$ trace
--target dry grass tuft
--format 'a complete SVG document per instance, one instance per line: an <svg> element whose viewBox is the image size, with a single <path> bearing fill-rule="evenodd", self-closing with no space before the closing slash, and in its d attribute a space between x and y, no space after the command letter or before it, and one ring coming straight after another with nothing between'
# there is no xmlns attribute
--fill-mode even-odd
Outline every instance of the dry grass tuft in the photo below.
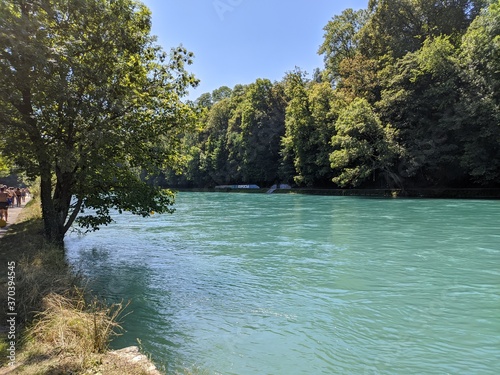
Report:
<svg viewBox="0 0 500 375"><path fill-rule="evenodd" d="M108 305L96 299L87 302L82 291L76 288L71 294L66 296L59 294L51 293L43 299L43 311L37 315L36 322L29 331L30 335L37 340L49 344L53 347L69 353L79 354L82 358L91 353L102 353L106 351L111 339L121 328L118 321L127 305L117 304Z"/></svg>

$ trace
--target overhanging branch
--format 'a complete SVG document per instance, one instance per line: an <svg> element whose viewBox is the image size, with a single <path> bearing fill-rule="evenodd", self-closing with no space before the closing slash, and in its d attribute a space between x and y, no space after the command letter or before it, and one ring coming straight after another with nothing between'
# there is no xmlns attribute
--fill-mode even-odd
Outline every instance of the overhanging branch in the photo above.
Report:
<svg viewBox="0 0 500 375"><path fill-rule="evenodd" d="M74 222L79 213L83 202L83 198L79 198L76 203L71 214L68 219L64 227L64 233L66 233L72 225Z"/></svg>

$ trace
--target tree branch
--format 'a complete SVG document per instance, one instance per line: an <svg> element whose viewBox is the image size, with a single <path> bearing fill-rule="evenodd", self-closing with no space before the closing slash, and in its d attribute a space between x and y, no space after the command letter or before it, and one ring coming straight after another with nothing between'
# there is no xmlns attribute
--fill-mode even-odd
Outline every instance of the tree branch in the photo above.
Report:
<svg viewBox="0 0 500 375"><path fill-rule="evenodd" d="M66 233L72 225L80 212L81 207L83 202L83 198L79 198L72 212L65 225L64 226L64 233Z"/></svg>

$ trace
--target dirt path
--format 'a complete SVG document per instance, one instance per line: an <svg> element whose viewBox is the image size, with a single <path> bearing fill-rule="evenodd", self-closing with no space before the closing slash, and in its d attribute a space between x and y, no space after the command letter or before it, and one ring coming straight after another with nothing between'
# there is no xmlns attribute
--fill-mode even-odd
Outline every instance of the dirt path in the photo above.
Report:
<svg viewBox="0 0 500 375"><path fill-rule="evenodd" d="M9 208L8 211L8 219L7 226L0 228L0 238L3 237L8 230L11 225L16 223L18 216L27 203L30 201L31 197L26 197L26 198L25 202L20 206L22 207L17 207Z"/></svg>

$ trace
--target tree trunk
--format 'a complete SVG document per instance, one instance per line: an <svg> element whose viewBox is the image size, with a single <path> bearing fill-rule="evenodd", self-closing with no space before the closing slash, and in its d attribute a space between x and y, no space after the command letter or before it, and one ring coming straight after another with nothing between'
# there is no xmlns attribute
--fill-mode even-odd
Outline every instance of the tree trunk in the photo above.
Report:
<svg viewBox="0 0 500 375"><path fill-rule="evenodd" d="M43 171L41 176L40 193L42 210L42 214L44 225L44 233L47 240L62 247L63 245L64 233L63 231L64 225L60 226L52 195L52 186L50 169Z"/></svg>

